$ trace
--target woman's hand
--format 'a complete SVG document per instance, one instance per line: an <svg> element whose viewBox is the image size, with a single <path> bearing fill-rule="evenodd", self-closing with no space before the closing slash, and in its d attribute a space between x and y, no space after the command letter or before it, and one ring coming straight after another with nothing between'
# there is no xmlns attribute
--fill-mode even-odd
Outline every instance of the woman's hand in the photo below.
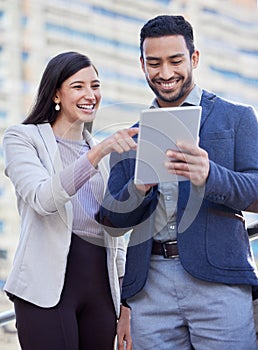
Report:
<svg viewBox="0 0 258 350"><path fill-rule="evenodd" d="M130 325L131 315L131 309L122 305L121 306L120 316L117 325L117 338L118 350L124 350L124 349L128 350L132 350L132 342Z"/></svg>
<svg viewBox="0 0 258 350"><path fill-rule="evenodd" d="M138 128L131 128L127 129L123 129L118 131L105 139L101 142L95 146L87 153L87 157L95 168L99 162L103 157L112 152L123 153L131 150L135 150L137 146L136 142L131 138L138 133Z"/></svg>
<svg viewBox="0 0 258 350"><path fill-rule="evenodd" d="M153 187L157 185L158 184L141 184L143 185L138 184L134 186L137 188L137 189L141 194L146 196L150 191L152 188Z"/></svg>

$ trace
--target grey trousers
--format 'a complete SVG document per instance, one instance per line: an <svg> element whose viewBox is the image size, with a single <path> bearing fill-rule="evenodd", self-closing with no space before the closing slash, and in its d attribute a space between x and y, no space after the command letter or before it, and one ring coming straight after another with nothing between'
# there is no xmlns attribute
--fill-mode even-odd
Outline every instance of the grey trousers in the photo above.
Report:
<svg viewBox="0 0 258 350"><path fill-rule="evenodd" d="M148 278L144 289L133 298L127 300L132 309L131 325L133 342L133 350L227 350L256 350L256 336L254 323L251 290L251 286L229 285L206 282L194 278L183 269L179 259L165 259L161 256L152 255Z"/></svg>

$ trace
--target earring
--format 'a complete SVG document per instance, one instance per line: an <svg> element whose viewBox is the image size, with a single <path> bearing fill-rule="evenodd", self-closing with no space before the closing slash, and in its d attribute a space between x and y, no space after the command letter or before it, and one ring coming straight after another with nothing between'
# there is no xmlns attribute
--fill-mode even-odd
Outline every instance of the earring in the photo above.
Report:
<svg viewBox="0 0 258 350"><path fill-rule="evenodd" d="M56 103L55 108L56 111L60 111L60 107L59 103Z"/></svg>

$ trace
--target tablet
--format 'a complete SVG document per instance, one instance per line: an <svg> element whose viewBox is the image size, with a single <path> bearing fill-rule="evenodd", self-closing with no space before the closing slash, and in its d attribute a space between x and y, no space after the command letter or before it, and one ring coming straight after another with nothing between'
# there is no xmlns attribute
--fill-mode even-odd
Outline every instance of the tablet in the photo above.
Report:
<svg viewBox="0 0 258 350"><path fill-rule="evenodd" d="M138 144L136 154L136 162L134 184L152 184L165 182L189 180L184 177L169 173L164 166L165 161L168 159L165 154L168 149L178 149L176 143L179 141L196 144L198 138L202 108L199 106L188 106L184 107L154 108L142 111L140 115L139 127Z"/></svg>

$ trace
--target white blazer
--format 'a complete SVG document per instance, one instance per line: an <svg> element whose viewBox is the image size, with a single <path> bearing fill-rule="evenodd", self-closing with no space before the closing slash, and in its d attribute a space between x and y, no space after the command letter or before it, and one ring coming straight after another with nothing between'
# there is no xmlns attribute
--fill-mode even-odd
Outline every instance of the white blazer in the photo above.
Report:
<svg viewBox="0 0 258 350"><path fill-rule="evenodd" d="M7 129L4 136L3 143L5 166L5 172L12 182L16 192L18 209L21 219L21 227L20 238L12 268L5 285L4 290L41 307L53 307L59 302L64 283L67 259L71 240L73 213L70 197L63 188L60 181L59 173L63 168L57 144L50 123L35 125L16 125ZM119 316L120 304L120 291L118 278L124 275L126 247L124 238L113 238L104 231L104 239L107 252L107 265L112 296L117 316ZM99 168L104 168L100 163ZM107 178L105 173L103 178Z"/></svg>

